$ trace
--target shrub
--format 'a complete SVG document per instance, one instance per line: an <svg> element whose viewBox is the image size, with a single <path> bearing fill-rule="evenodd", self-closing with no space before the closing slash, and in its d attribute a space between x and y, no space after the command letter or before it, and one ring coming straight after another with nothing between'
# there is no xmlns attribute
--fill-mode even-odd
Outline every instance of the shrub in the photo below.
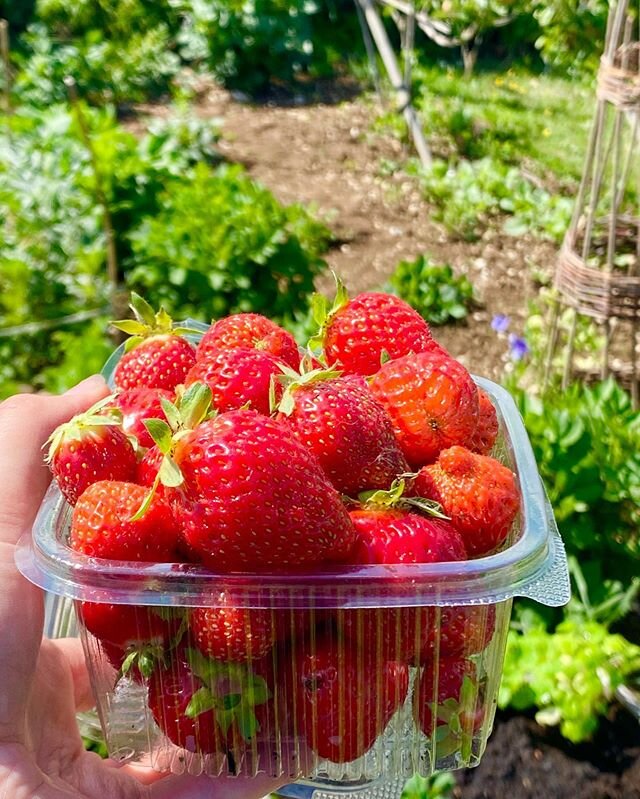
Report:
<svg viewBox="0 0 640 799"><path fill-rule="evenodd" d="M390 279L391 290L411 305L430 323L440 325L452 320L456 321L465 318L473 301L473 287L465 275L456 276L450 265L438 265L422 254L413 261L400 261Z"/></svg>
<svg viewBox="0 0 640 799"><path fill-rule="evenodd" d="M249 179L239 167L222 166L215 172L198 165L191 179L174 183L161 198L162 210L156 216L145 219L131 234L133 267L126 277L129 286L149 298L152 304L161 304L183 314L199 313L214 318L233 312L250 311L263 312L281 320L304 308L313 289L313 280L323 266L320 254L328 242L329 232L323 225L315 221L298 205L282 207L270 192Z"/></svg>

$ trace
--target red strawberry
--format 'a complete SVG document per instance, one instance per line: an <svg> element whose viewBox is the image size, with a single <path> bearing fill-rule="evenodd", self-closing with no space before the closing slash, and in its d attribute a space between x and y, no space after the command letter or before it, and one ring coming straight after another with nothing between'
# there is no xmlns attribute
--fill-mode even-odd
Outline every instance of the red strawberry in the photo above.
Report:
<svg viewBox="0 0 640 799"><path fill-rule="evenodd" d="M456 444L467 442L477 427L478 415L478 402L477 389L467 370L458 361L429 353L414 354L384 364L371 382L372 393L388 412L403 451L411 466L417 468L436 459L441 450Z"/></svg>
<svg viewBox="0 0 640 799"><path fill-rule="evenodd" d="M140 387L118 392L115 396L115 404L122 411L123 417L122 425L125 432L135 437L141 447L153 447L153 439L145 426L144 421L152 418L161 419L165 418L161 403L162 398L173 402L174 396L173 392L160 389Z"/></svg>
<svg viewBox="0 0 640 799"><path fill-rule="evenodd" d="M174 459L183 476L181 517L185 539L189 547L200 555L204 564L216 570L232 571L237 570L260 571L297 567L320 562L332 552L346 552L354 542L355 532L339 495L331 485L312 454L278 423L252 410L230 411L203 422L193 430L180 436L175 446Z"/></svg>
<svg viewBox="0 0 640 799"><path fill-rule="evenodd" d="M194 643L202 653L209 657L223 661L243 661L260 659L266 655L273 646L275 635L272 624L271 610L265 609L255 609L235 607L222 595L219 600L225 604L219 607L194 608L189 615L189 625Z"/></svg>
<svg viewBox="0 0 640 799"><path fill-rule="evenodd" d="M173 327L172 320L162 308L156 315L144 299L135 294L131 294L131 303L136 319L113 322L114 326L134 336L127 341L125 353L117 364L114 374L114 381L117 388L124 390L142 387L161 389L172 391L183 382L188 372L195 362L195 350L191 344L179 334L182 329Z"/></svg>
<svg viewBox="0 0 640 799"><path fill-rule="evenodd" d="M394 714L403 703L408 691L409 672L407 665L376 658L370 654L360 654L358 650L328 639L319 639L310 653L298 653L294 669L298 714L309 746L321 757L337 763L350 762L362 756L371 748Z"/></svg>
<svg viewBox="0 0 640 799"><path fill-rule="evenodd" d="M394 295L373 292L363 293L350 300L340 282L335 302L324 323L321 334L324 354L327 364L347 374L371 375L377 372L385 357L392 360L409 354L442 349L433 340L428 323L405 302Z"/></svg>
<svg viewBox="0 0 640 799"><path fill-rule="evenodd" d="M484 708L478 694L475 665L470 661L459 658L442 657L436 662L424 667L420 676L416 678L416 682L413 699L415 720L422 732L430 738L437 734L437 756L445 756L462 747L465 739L469 740L481 727L484 717Z"/></svg>
<svg viewBox="0 0 640 799"><path fill-rule="evenodd" d="M411 664L417 660L420 652L428 646L428 639L432 631L431 618L431 609L424 607L406 607L390 608L377 608L348 609L337 611L335 616L338 628L344 638L350 645L358 647L363 650L378 653L390 660Z"/></svg>
<svg viewBox="0 0 640 799"><path fill-rule="evenodd" d="M133 644L146 643L168 643L175 626L164 619L151 608L103 603L81 602L78 606L78 616L90 633L103 642L109 642L124 649Z"/></svg>
<svg viewBox="0 0 640 799"><path fill-rule="evenodd" d="M215 712L212 708L195 715L188 715L187 711L196 693L204 687L203 682L193 674L183 654L178 652L167 666L154 672L149 682L148 704L155 721L167 737L175 744L191 752L212 753L224 751L224 737L217 724Z"/></svg>
<svg viewBox="0 0 640 799"><path fill-rule="evenodd" d="M157 445L154 445L146 452L141 461L137 464L136 475L136 482L143 486L152 486L155 480L163 458L163 454ZM158 485L158 491L162 492L164 486Z"/></svg>
<svg viewBox="0 0 640 799"><path fill-rule="evenodd" d="M101 481L92 485L83 493L74 509L71 526L70 544L73 549L91 557L120 560L160 562L172 562L175 558L175 549L177 538L175 523L170 506L159 496L154 497L146 512L136 520L131 519L142 506L147 496L147 488L130 483L111 481Z"/></svg>
<svg viewBox="0 0 640 799"><path fill-rule="evenodd" d="M391 421L386 412L373 397L364 380L357 377L323 379L323 372L313 372L301 377L300 382L289 385L280 407L282 411L277 418L291 430L299 441L313 453L337 490L352 497L367 489L388 489L395 478L410 470L395 437Z"/></svg>
<svg viewBox="0 0 640 799"><path fill-rule="evenodd" d="M197 350L197 360L208 360L211 352L221 349L250 348L260 350L276 357L295 369L299 367L300 357L298 345L290 333L267 318L258 314L250 313L242 313L226 317L215 322L203 336Z"/></svg>
<svg viewBox="0 0 640 799"><path fill-rule="evenodd" d="M406 563L430 563L465 560L467 556L461 536L455 528L445 520L421 515L399 508L372 508L351 511L350 516L358 536L352 562L393 564Z"/></svg>
<svg viewBox="0 0 640 799"><path fill-rule="evenodd" d="M208 385L212 393L212 406L220 412L235 410L247 405L261 413L267 415L271 414L270 401L270 388L273 379L274 383L275 398L279 400L283 390L282 385L274 379L283 374L282 369L283 362L267 352L259 350L239 347L235 349L208 350L196 363L189 372L184 383L187 387L197 382Z"/></svg>
<svg viewBox="0 0 640 799"><path fill-rule="evenodd" d="M424 664L431 660L436 650L441 657L469 657L484 651L491 641L495 632L496 618L495 605L483 606L454 606L441 608L439 624L437 618L433 618L429 638L420 655L420 662Z"/></svg>
<svg viewBox="0 0 640 799"><path fill-rule="evenodd" d="M468 444L468 448L474 452L484 455L490 455L496 440L499 430L499 426L496 411L488 395L482 390L478 388L479 410L477 427Z"/></svg>
<svg viewBox="0 0 640 799"><path fill-rule="evenodd" d="M423 468L416 479L416 489L421 495L438 501L461 535L470 556L479 556L492 551L506 539L520 507L520 497L514 474L505 466L492 458L473 453L463 447L457 446L443 451L436 462Z"/></svg>
<svg viewBox="0 0 640 799"><path fill-rule="evenodd" d="M133 480L136 468L136 456L132 445L120 426L121 414L105 407L111 399L102 401L85 413L74 417L68 422L58 427L51 436L47 461L62 493L71 505L75 505L79 497L89 485L102 480Z"/></svg>

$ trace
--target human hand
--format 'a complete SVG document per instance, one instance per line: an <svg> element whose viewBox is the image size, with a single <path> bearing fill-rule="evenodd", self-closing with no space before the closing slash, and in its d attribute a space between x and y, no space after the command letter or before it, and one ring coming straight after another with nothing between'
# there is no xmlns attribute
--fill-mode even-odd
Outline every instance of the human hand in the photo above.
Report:
<svg viewBox="0 0 640 799"><path fill-rule="evenodd" d="M18 395L0 404L0 799L200 799L258 799L283 784L267 778L246 779L240 778L179 777L159 774L138 766L119 766L85 750L76 723L76 712L94 705L80 641L73 639L43 640L44 606L42 592L20 575L14 564L14 548L20 536L30 528L51 476L43 462L42 446L55 427L109 394L103 379L93 376L62 396Z"/></svg>

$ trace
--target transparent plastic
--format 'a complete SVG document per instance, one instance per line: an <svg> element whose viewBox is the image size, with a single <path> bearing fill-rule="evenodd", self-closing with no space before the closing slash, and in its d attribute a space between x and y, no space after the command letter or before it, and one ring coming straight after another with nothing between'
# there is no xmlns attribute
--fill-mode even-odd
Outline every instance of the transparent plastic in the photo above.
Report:
<svg viewBox="0 0 640 799"><path fill-rule="evenodd" d="M110 562L79 555L67 546L71 511L54 485L49 489L30 535L24 537L17 550L17 564L24 575L54 596L49 598L49 633L57 636L73 632L76 620L69 610L69 600L74 600L103 732L112 758L124 762L140 762L162 771L193 774L268 775L295 783L280 793L292 799L329 799L342 796L398 797L407 777L478 765L493 723L513 597L527 597L549 606L563 606L570 597L565 554L521 418L509 394L493 383L477 378L497 409L501 429L493 454L515 471L521 493L521 508L506 545L497 553L471 561L412 565L321 568L306 573L261 575L213 573L195 565ZM194 609L240 616L244 641L228 640L226 652L216 650L214 661L204 658L194 632L173 647L178 629L194 628ZM118 636L139 642L126 652Z"/></svg>

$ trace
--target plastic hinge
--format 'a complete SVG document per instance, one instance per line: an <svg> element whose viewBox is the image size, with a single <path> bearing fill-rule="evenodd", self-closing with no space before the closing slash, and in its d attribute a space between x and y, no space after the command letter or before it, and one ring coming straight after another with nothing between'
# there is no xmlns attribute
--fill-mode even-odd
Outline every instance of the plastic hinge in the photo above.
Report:
<svg viewBox="0 0 640 799"><path fill-rule="evenodd" d="M325 784L321 787L316 784L303 782L285 786L274 795L281 799L345 799L349 797L353 799L400 799L405 785L405 779L386 779L369 784L355 786L339 785L333 786Z"/></svg>

